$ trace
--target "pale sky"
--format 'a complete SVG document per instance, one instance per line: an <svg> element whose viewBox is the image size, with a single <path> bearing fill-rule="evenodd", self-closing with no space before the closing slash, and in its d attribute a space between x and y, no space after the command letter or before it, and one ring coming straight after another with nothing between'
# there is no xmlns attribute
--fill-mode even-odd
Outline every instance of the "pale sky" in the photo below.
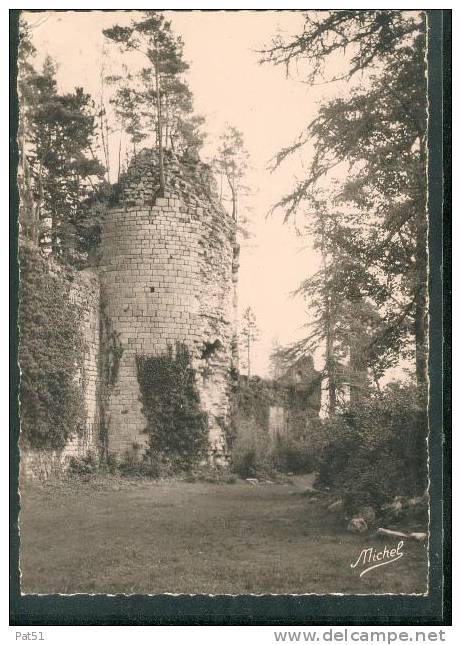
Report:
<svg viewBox="0 0 461 645"><path fill-rule="evenodd" d="M251 199L253 240L242 248L239 278L239 308L242 313L247 306L253 307L262 337L253 350L252 373L268 376L268 363L272 340L276 338L282 344L301 338L308 315L305 304L300 298L290 299L290 294L304 278L316 271L318 259L310 247L310 239L298 237L291 225L283 225L282 213L266 219L266 213L293 185L296 177L303 177L303 168L309 164L309 150L285 162L282 168L271 174L267 169L268 163L278 150L293 141L315 115L319 100L337 93L342 87L326 86L311 88L298 80L286 79L283 68L259 64L257 51L279 31L292 34L301 30L302 17L298 11L171 11L166 13L172 21L173 32L182 36L185 43L185 58L190 64L188 83L194 95L196 112L206 116L206 130L209 135L202 157L206 160L212 153L217 138L228 122L243 132L252 167L247 182L255 193ZM130 12L113 11L69 12L26 13L31 28L33 41L38 51L38 64L48 54L59 63L58 82L61 89L67 91L78 85L98 99L100 90L101 55L105 42L112 74L124 62L129 64L128 58L119 54L115 45L107 44L101 30L116 23L127 24L130 20Z"/></svg>

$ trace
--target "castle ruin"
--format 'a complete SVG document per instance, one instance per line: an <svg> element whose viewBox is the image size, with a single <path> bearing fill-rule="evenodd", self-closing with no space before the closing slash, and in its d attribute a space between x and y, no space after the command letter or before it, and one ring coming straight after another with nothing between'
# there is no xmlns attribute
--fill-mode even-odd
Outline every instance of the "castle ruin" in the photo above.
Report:
<svg viewBox="0 0 461 645"><path fill-rule="evenodd" d="M86 401L87 417L85 432L55 458L61 463L70 455L81 456L90 450L101 451L101 441L107 453L121 459L132 451L147 449L146 419L143 415L136 366L136 355L160 355L181 342L189 349L202 407L208 417L210 451L225 456L225 442L222 427L228 420L230 408L230 373L235 364L236 294L238 263L238 245L236 241L236 224L220 203L209 167L195 159L178 160L170 151L165 158L165 189L161 197L156 151L145 149L135 157L120 182L103 219L100 244L90 267L78 273L74 285L75 297L86 304L82 326L87 348L81 379ZM33 471L37 456L31 453L21 458L27 471Z"/></svg>

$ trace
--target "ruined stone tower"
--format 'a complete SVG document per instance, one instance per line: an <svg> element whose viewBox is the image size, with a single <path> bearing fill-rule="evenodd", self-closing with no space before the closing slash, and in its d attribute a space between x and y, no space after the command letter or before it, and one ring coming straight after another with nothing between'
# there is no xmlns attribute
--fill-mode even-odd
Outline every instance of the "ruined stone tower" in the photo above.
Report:
<svg viewBox="0 0 461 645"><path fill-rule="evenodd" d="M108 452L122 457L147 446L146 421L142 412L136 365L136 354L155 355L165 352L168 346L180 341L189 348L196 373L202 408L208 413L210 447L219 453L224 451L222 428L229 415L229 381L233 358L237 264L236 224L217 199L210 169L196 160L180 161L170 153L165 160L165 194L159 198L157 157L152 150L143 150L131 164L121 183L116 201L106 214L102 232L99 266L103 355L100 369L103 382L101 411Z"/></svg>

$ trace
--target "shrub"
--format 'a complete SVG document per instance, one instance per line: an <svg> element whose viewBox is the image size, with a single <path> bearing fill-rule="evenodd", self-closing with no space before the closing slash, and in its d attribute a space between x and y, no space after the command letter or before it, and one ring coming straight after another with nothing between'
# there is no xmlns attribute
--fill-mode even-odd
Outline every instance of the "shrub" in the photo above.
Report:
<svg viewBox="0 0 461 645"><path fill-rule="evenodd" d="M257 426L264 430L268 430L269 416L269 409L274 399L274 389L270 382L265 381L259 377L255 376L249 380L244 377L240 377L235 393L236 403L236 408L241 416L248 418L252 418Z"/></svg>
<svg viewBox="0 0 461 645"><path fill-rule="evenodd" d="M144 462L144 455L139 450L138 444L133 444L131 448L124 451L124 452L118 459L116 469L119 474L127 476L137 475L141 474L141 470Z"/></svg>
<svg viewBox="0 0 461 645"><path fill-rule="evenodd" d="M237 435L235 439L231 456L231 469L241 477L246 478L270 476L274 470L270 452L270 442L267 432L259 427L253 419L239 418L236 423L237 427Z"/></svg>
<svg viewBox="0 0 461 645"><path fill-rule="evenodd" d="M235 420L236 434L231 453L231 469L242 478L255 477L274 477L278 473L310 473L319 466L319 453L316 442L309 441L309 430L304 437L297 437L290 433L278 434L272 437L268 432L257 424L254 418L237 416Z"/></svg>
<svg viewBox="0 0 461 645"><path fill-rule="evenodd" d="M88 475L96 473L99 467L99 461L96 454L92 451L88 451L86 455L82 457L77 457L73 456L69 459L68 468L68 474L73 475L81 476L82 475Z"/></svg>
<svg viewBox="0 0 461 645"><path fill-rule="evenodd" d="M175 353L170 345L165 354L157 356L137 355L137 371L140 387L144 414L147 419L146 431L149 436L149 455L152 467L161 470L168 467L173 472L187 471L205 457L209 448L207 414L200 408L200 399L196 384L194 371L191 366L189 351L182 343L176 343Z"/></svg>
<svg viewBox="0 0 461 645"><path fill-rule="evenodd" d="M235 476L229 470L226 466L215 465L211 464L202 464L187 474L186 481L191 482L203 482L219 484L234 484L237 480Z"/></svg>
<svg viewBox="0 0 461 645"><path fill-rule="evenodd" d="M318 457L323 450L326 443L323 426L318 418L317 409L311 407L311 400L305 390L299 390L292 386L284 386L255 376L250 379L241 376L232 393L232 410L229 436L228 445L234 470L244 477L256 476L258 472L265 473L274 471L300 473L312 472L318 465ZM288 428L286 432L272 436L269 431L270 414L271 406L284 408L285 423Z"/></svg>
<svg viewBox="0 0 461 645"><path fill-rule="evenodd" d="M296 438L288 434L277 434L274 438L271 453L271 459L273 464L276 469L284 473L291 472L298 474L311 472L316 468L317 460L310 449L306 440Z"/></svg>
<svg viewBox="0 0 461 645"><path fill-rule="evenodd" d="M19 249L20 269L19 325L20 329L19 360L21 372L20 384L21 426L21 439L25 445L38 449L62 449L72 435L77 434L82 430L84 419L84 403L82 389L76 380L77 370L83 361L84 344L79 325L81 314L78 306L71 301L70 290L71 283L64 272L56 269L32 247L21 244Z"/></svg>
<svg viewBox="0 0 461 645"><path fill-rule="evenodd" d="M420 397L415 386L394 383L387 386L382 394L374 393L362 400L360 408L353 413L347 410L342 414L325 422L331 438L323 458L319 476L319 484L338 490L342 495L349 510L355 510L365 505L377 507L397 495L415 496L423 493L427 485L427 452L426 448L427 426L425 414L420 405Z"/></svg>

